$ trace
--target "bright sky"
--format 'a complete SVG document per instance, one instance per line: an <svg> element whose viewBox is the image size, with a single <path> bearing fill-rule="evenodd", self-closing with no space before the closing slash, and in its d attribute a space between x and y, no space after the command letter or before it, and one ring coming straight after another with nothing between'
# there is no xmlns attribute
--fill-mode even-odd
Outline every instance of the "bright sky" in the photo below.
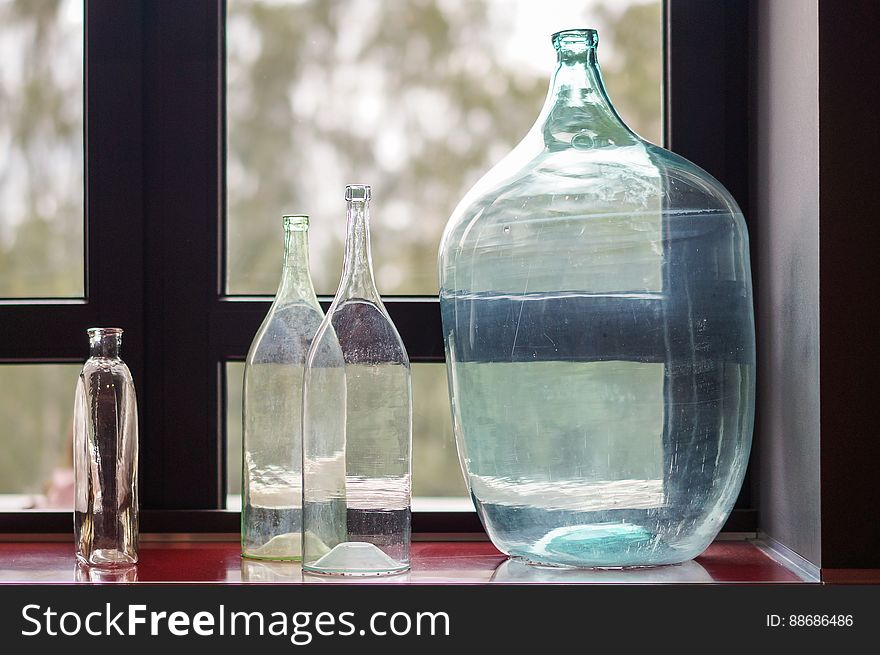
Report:
<svg viewBox="0 0 880 655"><path fill-rule="evenodd" d="M609 45L601 40L601 25L595 16L594 9L597 5L602 4L619 13L634 4L645 4L651 0L585 0L579 2L568 0L489 0L498 21L512 20L513 28L505 50L507 55L519 61L525 66L545 73L550 70L555 58L550 42L550 35L560 30L580 28L591 28L600 30L600 48Z"/></svg>

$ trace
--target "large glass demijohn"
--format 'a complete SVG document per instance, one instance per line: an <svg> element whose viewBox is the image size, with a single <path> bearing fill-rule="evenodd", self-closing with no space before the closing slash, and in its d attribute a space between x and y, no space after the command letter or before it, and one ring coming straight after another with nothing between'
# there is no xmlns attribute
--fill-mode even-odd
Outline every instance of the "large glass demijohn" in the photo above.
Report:
<svg viewBox="0 0 880 655"><path fill-rule="evenodd" d="M606 94L596 59L597 33L592 30L566 30L551 37L559 60L543 110L527 137L465 196L450 219L440 247L440 294L454 426L462 464L477 511L494 544L507 554L540 564L591 567L643 566L682 562L698 555L718 533L736 501L749 456L753 418L755 365L753 316L747 230L738 205L720 183L693 163L641 139L622 122Z"/></svg>

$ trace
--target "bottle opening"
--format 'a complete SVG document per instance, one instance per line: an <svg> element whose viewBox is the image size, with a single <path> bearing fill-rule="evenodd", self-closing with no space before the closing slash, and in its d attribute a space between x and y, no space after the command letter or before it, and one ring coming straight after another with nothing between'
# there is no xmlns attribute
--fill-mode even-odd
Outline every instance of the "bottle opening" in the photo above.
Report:
<svg viewBox="0 0 880 655"><path fill-rule="evenodd" d="M294 215L286 214L282 216L283 226L285 230L304 231L308 229L309 225L309 215Z"/></svg>
<svg viewBox="0 0 880 655"><path fill-rule="evenodd" d="M95 327L86 329L90 345L89 349L91 357L118 358L121 345L123 329L114 327Z"/></svg>
<svg viewBox="0 0 880 655"><path fill-rule="evenodd" d="M595 48L598 44L598 34L597 30L585 28L586 29L572 29L564 30L554 33L551 38L554 48L558 51L568 51L581 52L591 48Z"/></svg>
<svg viewBox="0 0 880 655"><path fill-rule="evenodd" d="M346 185L345 197L346 201L364 202L370 200L371 196L371 187L368 185Z"/></svg>
<svg viewBox="0 0 880 655"><path fill-rule="evenodd" d="M123 329L115 327L93 327L87 329L87 333L90 338L112 335L119 335L123 334Z"/></svg>

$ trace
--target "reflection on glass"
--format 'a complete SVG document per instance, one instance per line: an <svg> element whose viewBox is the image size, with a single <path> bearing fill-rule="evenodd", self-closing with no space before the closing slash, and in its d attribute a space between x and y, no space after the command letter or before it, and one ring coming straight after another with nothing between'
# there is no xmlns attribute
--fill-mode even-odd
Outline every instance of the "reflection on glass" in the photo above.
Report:
<svg viewBox="0 0 880 655"><path fill-rule="evenodd" d="M0 242L0 297L48 297L79 296L83 295L83 0L7 0L0 3L0 43L2 47L0 70Z"/></svg>
<svg viewBox="0 0 880 655"><path fill-rule="evenodd" d="M694 560L687 561L680 564L655 567L646 567L623 569L586 569L542 567L515 560L507 560L496 569L491 578L493 582L526 583L559 583L563 584L582 583L618 584L622 583L645 584L674 583L711 583L715 581L704 567Z"/></svg>
<svg viewBox="0 0 880 655"><path fill-rule="evenodd" d="M569 1L565 0L401 0L394 2L357 2L353 0L304 0L284 3L265 0L229 0L227 24L228 223L227 284L230 293L273 293L277 275L274 265L280 255L273 221L268 218L297 207L312 214L313 277L318 294L334 295L341 265L344 228L338 220L338 188L358 179L370 179L376 192L373 250L378 287L386 294L437 294L436 251L446 220L466 190L521 139L532 123L546 93L552 57L546 45L548 33L571 26L599 27L603 35L603 72L616 105L627 123L648 139L659 143L661 131L661 4L659 0Z"/></svg>
<svg viewBox="0 0 880 655"><path fill-rule="evenodd" d="M75 567L74 578L76 582L84 582L104 584L113 583L132 583L138 581L138 569L136 565L112 568L91 567L78 561Z"/></svg>
<svg viewBox="0 0 880 655"><path fill-rule="evenodd" d="M298 583L302 581L302 569L299 562L258 560L241 558L241 578L242 582L275 583L291 582Z"/></svg>
<svg viewBox="0 0 880 655"><path fill-rule="evenodd" d="M0 443L4 456L0 461L0 511L18 509L73 509L72 416L73 405L72 397L81 365L73 364L0 365Z"/></svg>
<svg viewBox="0 0 880 655"><path fill-rule="evenodd" d="M468 510L472 509L463 479L454 442L448 399L448 385L445 365L438 363L418 363L411 366L413 398L413 509L452 509L452 502L457 509L466 501ZM244 364L239 362L227 362L226 367L227 507L234 510L240 508L241 472L241 437L242 379Z"/></svg>
<svg viewBox="0 0 880 655"><path fill-rule="evenodd" d="M360 577L328 576L320 574L309 573L308 571L302 571L302 582L320 584L352 584L356 585L371 584L378 584L382 585L393 584L405 584L412 581L412 573L409 571L388 576L380 577Z"/></svg>

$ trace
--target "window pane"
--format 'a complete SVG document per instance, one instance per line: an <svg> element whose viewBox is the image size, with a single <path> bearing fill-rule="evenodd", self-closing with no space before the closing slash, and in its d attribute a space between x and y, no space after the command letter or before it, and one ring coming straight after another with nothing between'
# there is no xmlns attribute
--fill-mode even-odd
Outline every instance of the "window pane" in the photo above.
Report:
<svg viewBox="0 0 880 655"><path fill-rule="evenodd" d="M582 1L554 0L401 0L394 2L229 0L227 30L228 219L227 288L230 293L274 293L279 277L281 250L280 215L286 211L312 214L312 271L318 293L333 294L339 279L344 228L343 186L348 183L373 184L373 249L378 286L384 294L437 294L436 253L446 220L467 189L522 138L539 113L555 58L548 36L558 29L595 25L600 31L599 57L611 96L626 121L649 140L661 141L661 0Z"/></svg>
<svg viewBox="0 0 880 655"><path fill-rule="evenodd" d="M453 434L445 364L414 364L412 368L413 396L413 495L420 500L439 498L468 497L459 462ZM467 498L467 509L474 509ZM415 502L416 508L426 503Z"/></svg>
<svg viewBox="0 0 880 655"><path fill-rule="evenodd" d="M0 461L0 510L37 508L73 509L72 418L77 375L82 368L81 364L0 365L0 445L3 449L3 457Z"/></svg>
<svg viewBox="0 0 880 655"><path fill-rule="evenodd" d="M413 490L415 509L472 509L463 480L457 457L452 431L445 364L413 364L412 369L413 393ZM241 401L244 363L226 363L227 393L227 507L237 510L240 506L241 464Z"/></svg>
<svg viewBox="0 0 880 655"><path fill-rule="evenodd" d="M225 366L226 392L227 484L227 508L239 510L241 506L242 429L242 403L244 362L227 362Z"/></svg>
<svg viewBox="0 0 880 655"><path fill-rule="evenodd" d="M3 47L0 62L0 298L83 296L83 233L83 0L0 0L0 43Z"/></svg>

